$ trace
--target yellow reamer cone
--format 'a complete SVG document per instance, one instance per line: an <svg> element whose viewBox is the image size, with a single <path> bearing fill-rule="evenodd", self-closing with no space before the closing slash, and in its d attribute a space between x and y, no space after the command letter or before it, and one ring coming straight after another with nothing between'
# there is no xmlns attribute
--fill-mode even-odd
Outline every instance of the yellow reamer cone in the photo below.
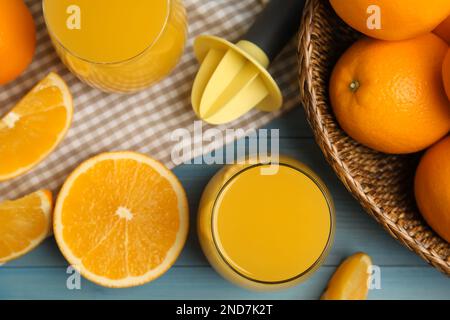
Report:
<svg viewBox="0 0 450 320"><path fill-rule="evenodd" d="M223 39L212 36L199 36L194 43L195 54L201 65L200 69L194 83L192 94L192 103L194 110L198 117L211 124L222 124L235 120L255 107L264 111L274 111L280 108L283 100L281 92L275 81L266 69L270 63L266 54L257 46L249 41L243 40L235 45Z"/></svg>
<svg viewBox="0 0 450 320"><path fill-rule="evenodd" d="M201 65L193 86L191 100L194 111L199 118L211 124L224 124L235 120L254 108L264 111L271 112L280 109L283 103L283 98L280 88L267 70L270 63L298 30L299 23L305 0L272 0L266 7L243 39L235 44L215 36L201 35L194 41L194 52Z"/></svg>

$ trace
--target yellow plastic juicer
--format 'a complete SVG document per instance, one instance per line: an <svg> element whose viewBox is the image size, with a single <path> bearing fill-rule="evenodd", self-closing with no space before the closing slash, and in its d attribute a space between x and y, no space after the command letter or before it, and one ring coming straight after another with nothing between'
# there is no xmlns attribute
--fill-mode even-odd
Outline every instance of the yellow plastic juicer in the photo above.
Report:
<svg viewBox="0 0 450 320"><path fill-rule="evenodd" d="M267 70L270 63L281 51L298 30L305 0L272 0L266 7L257 19L255 23L241 40L235 44L219 37L208 35L201 35L194 41L194 52L201 66L194 82L191 99L193 108L198 117L211 124L223 124L237 119L255 107L260 110L269 112L277 110L282 107L283 99L280 89L275 81Z"/></svg>

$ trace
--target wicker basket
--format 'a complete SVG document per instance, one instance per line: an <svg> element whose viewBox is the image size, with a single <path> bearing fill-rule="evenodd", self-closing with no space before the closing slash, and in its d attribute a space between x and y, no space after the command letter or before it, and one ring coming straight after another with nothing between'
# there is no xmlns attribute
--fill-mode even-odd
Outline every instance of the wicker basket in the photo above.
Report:
<svg viewBox="0 0 450 320"><path fill-rule="evenodd" d="M373 151L355 142L340 129L330 107L328 92L328 83L333 67L341 55L360 35L338 18L327 1L317 0L309 0L305 9L300 35L298 51L299 55L299 76L301 96L308 120L314 132L315 137L325 156L342 182L367 211L374 218L395 238L445 274L450 275L450 245L431 230L422 218L415 204L413 193L413 177L420 155L400 156L387 155Z"/></svg>

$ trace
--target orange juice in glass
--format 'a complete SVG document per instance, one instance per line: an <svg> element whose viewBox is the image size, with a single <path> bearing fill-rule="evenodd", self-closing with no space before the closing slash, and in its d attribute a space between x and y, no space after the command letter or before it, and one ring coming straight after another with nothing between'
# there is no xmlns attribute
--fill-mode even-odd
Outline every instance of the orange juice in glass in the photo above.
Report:
<svg viewBox="0 0 450 320"><path fill-rule="evenodd" d="M335 215L333 202L327 188L316 174L305 165L291 158L281 156L279 164L246 163L227 166L217 173L205 189L201 201L198 218L198 231L200 243L207 258L211 264L223 277L236 284L249 289L267 291L282 289L294 286L308 278L322 264L330 249L333 240L335 227Z"/></svg>
<svg viewBox="0 0 450 320"><path fill-rule="evenodd" d="M94 87L111 92L129 93L141 90L157 82L169 74L179 60L184 50L187 31L187 25L185 9L181 0L43 0L43 6L44 16L50 36L58 54L70 70L82 80Z"/></svg>

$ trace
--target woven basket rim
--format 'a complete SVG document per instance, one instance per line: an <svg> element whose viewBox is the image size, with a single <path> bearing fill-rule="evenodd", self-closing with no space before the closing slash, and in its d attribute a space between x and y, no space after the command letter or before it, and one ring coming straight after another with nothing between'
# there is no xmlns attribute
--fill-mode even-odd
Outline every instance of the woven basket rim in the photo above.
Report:
<svg viewBox="0 0 450 320"><path fill-rule="evenodd" d="M315 12L320 4L320 0L307 0L302 20L299 36L298 46L300 98L306 113L308 121L314 132L314 136L327 160L333 168L338 177L352 194L361 204L367 212L395 238L426 261L444 273L450 276L450 263L432 249L425 247L423 243L415 239L408 233L406 229L392 221L384 212L382 208L378 207L370 194L366 193L358 181L351 175L350 170L345 162L340 159L337 149L331 142L330 137L330 133L320 120L323 115L317 106L318 102L316 89L313 84L314 70L311 61L311 57L313 50L313 45L311 40L311 36L314 29L314 25L313 20Z"/></svg>

